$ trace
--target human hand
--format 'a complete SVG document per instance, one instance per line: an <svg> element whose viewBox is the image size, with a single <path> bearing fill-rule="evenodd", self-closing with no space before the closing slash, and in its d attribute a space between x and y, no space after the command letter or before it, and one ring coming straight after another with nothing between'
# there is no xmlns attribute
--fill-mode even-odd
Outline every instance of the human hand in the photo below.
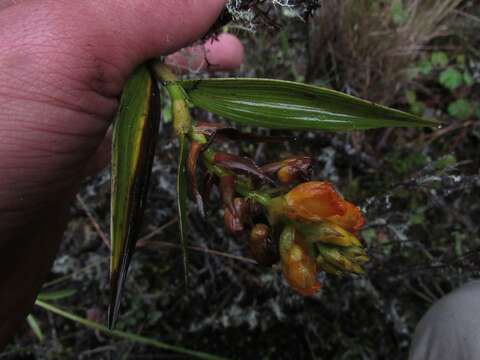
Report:
<svg viewBox="0 0 480 360"><path fill-rule="evenodd" d="M224 5L224 0L146 0L142 1L112 0L95 1L47 0L0 0L0 230L2 235L0 239L0 346L6 342L14 329L28 312L53 260L65 226L68 205L86 174L104 164L109 154L107 131L118 106L118 97L125 81L135 66L151 58L172 53L190 44L202 36L214 22ZM243 57L243 49L237 38L230 35L221 35L218 42L206 43L206 52L197 49L190 52L193 57L193 68L206 67L205 54L213 69L232 69L239 66ZM182 54L171 55L168 62L184 66L187 60Z"/></svg>

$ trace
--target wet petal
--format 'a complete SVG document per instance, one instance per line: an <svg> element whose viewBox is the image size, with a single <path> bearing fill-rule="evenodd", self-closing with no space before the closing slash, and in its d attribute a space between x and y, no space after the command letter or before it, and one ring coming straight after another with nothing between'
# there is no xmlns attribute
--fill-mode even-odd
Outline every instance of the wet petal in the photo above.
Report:
<svg viewBox="0 0 480 360"><path fill-rule="evenodd" d="M343 216L346 212L345 201L335 190L331 184L327 182L312 181L298 185L287 194L285 196L287 208L287 217L303 221L319 221L337 215Z"/></svg>
<svg viewBox="0 0 480 360"><path fill-rule="evenodd" d="M345 213L342 215L335 215L328 218L328 220L334 223L351 232L355 232L359 230L363 227L364 223L364 219L361 213L359 208L351 203L345 201L344 203L345 209Z"/></svg>
<svg viewBox="0 0 480 360"><path fill-rule="evenodd" d="M318 292L321 286L319 282L316 279L317 271L317 267L315 262L308 253L302 237L293 227L287 226L282 233L280 240L280 250L282 270L285 279L292 288L299 293L305 296L310 296Z"/></svg>

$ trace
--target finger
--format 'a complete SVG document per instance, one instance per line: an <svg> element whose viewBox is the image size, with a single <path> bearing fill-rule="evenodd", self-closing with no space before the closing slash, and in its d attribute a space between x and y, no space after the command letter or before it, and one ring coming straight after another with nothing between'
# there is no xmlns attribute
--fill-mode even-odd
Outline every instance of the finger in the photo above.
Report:
<svg viewBox="0 0 480 360"><path fill-rule="evenodd" d="M150 58L168 54L176 51L192 43L202 36L214 22L225 4L225 0L164 0L160 2L156 0L133 1L105 0L101 2L90 0L95 16L100 14L104 24L106 14L115 15L108 17L105 26L107 31L113 29L113 33L103 35L105 43L123 55L123 61L118 60L117 65L123 68L138 64ZM84 8L83 2L79 2L79 7ZM66 0L70 4L72 0Z"/></svg>
<svg viewBox="0 0 480 360"><path fill-rule="evenodd" d="M207 40L205 44L195 46L181 50L167 57L165 62L178 73L189 71L197 72L202 70L217 71L223 71L234 70L240 67L244 59L244 50L243 46L238 38L228 33L224 33L219 35L216 39Z"/></svg>
<svg viewBox="0 0 480 360"><path fill-rule="evenodd" d="M10 6L18 4L22 2L28 1L26 0L0 0L0 11Z"/></svg>

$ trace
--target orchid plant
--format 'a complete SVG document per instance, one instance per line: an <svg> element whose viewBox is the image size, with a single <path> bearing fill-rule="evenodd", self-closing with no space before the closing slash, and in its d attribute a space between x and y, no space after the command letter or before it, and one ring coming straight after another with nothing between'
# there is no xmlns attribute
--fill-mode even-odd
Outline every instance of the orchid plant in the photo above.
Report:
<svg viewBox="0 0 480 360"><path fill-rule="evenodd" d="M376 104L325 88L295 82L253 78L221 78L194 80L180 80L158 59L138 67L131 75L125 86L114 127L112 157L111 230L111 298L109 312L109 326L113 327L118 316L121 298L127 273L141 225L161 115L160 87L165 89L171 101L173 124L179 145L177 183L177 205L185 280L188 281L187 244L187 200L189 191L203 217L212 186L217 186L221 197L226 232L233 235L246 237L252 257L260 264L268 266L280 262L284 277L292 289L305 296L313 295L321 288L316 276L320 270L336 275L344 273L361 274L368 256L356 234L365 222L359 208L344 199L329 182L310 180L311 157L303 155L291 157L267 164L256 164L252 159L216 150L215 145L221 141L281 142L289 139L280 137L262 137L240 131L235 128L217 123L198 122L191 118L189 107L194 106L241 125L274 129L339 131L362 130L389 127L413 127L438 126L437 122ZM201 185L197 180L198 171L203 172Z"/></svg>

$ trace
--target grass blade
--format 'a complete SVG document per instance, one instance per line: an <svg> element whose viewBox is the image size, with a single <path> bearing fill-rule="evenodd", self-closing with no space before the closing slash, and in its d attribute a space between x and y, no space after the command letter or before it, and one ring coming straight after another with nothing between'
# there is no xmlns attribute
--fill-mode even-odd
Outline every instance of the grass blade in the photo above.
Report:
<svg viewBox="0 0 480 360"><path fill-rule="evenodd" d="M117 330L111 330L100 324L78 316L48 303L38 300L36 300L35 305L45 310L92 329L103 333L107 335L124 339L137 343L152 346L157 348L187 355L193 358L208 360L225 360L224 358L198 351L191 350L181 347L167 344L157 340L130 333Z"/></svg>
<svg viewBox="0 0 480 360"><path fill-rule="evenodd" d="M27 317L27 321L32 331L39 341L42 342L44 338L44 336L40 326L38 322L35 317L31 314L30 313Z"/></svg>
<svg viewBox="0 0 480 360"><path fill-rule="evenodd" d="M188 95L189 99L194 105L230 120L246 125L284 129L361 130L386 127L416 127L435 126L440 125L437 121L426 119L404 112L379 105L339 92L315 86L287 81L268 79L234 78L230 79L215 79L178 81Z"/></svg>
<svg viewBox="0 0 480 360"><path fill-rule="evenodd" d="M45 301L45 300L49 301L50 300L60 300L74 295L77 291L74 289L66 289L57 291L49 292L43 292L38 295L37 299Z"/></svg>
<svg viewBox="0 0 480 360"><path fill-rule="evenodd" d="M109 327L113 327L118 315L121 297L130 261L134 251L142 220L155 147L160 119L160 111L159 90L146 65L142 65L133 72L124 88L113 132L112 159L111 225L111 260L110 271L111 293L108 321Z"/></svg>
<svg viewBox="0 0 480 360"><path fill-rule="evenodd" d="M178 161L177 182L176 186L177 194L177 208L179 223L179 232L181 244L183 262L185 286L188 290L188 269L187 246L187 223L188 219L187 210L187 179L186 170L187 146L185 136L179 136L179 156Z"/></svg>

